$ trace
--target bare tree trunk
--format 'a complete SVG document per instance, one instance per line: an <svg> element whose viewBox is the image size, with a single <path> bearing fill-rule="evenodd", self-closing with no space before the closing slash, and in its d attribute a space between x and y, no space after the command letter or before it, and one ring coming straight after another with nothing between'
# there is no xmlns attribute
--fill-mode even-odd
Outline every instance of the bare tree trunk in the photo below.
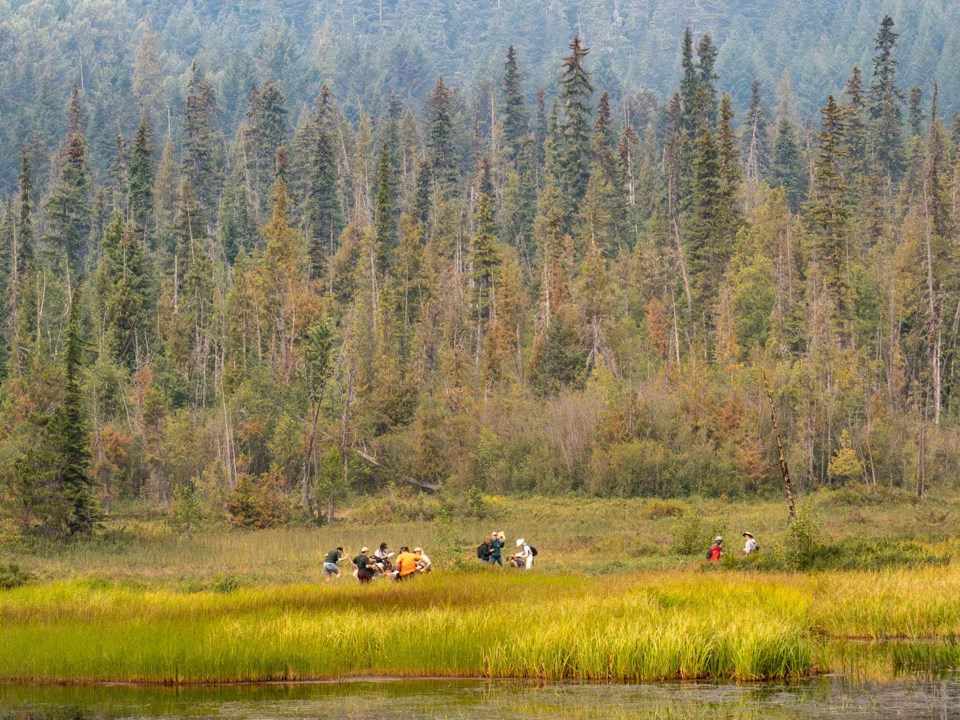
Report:
<svg viewBox="0 0 960 720"><path fill-rule="evenodd" d="M778 422L776 416L776 406L773 394L765 371L761 370L766 391L770 404L770 416L776 439L778 453L778 457L786 495L789 513L789 520L792 524L796 519L796 514L793 487L788 465L784 453L782 438Z"/></svg>

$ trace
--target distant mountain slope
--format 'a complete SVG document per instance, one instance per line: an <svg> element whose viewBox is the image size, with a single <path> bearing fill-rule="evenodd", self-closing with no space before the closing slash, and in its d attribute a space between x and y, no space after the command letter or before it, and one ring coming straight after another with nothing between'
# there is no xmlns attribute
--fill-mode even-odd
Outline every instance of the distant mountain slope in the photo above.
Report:
<svg viewBox="0 0 960 720"><path fill-rule="evenodd" d="M501 65L507 44L516 43L531 94L537 85L549 86L571 35L580 32L593 49L590 58L598 86L614 91L648 89L662 95L674 90L678 75L680 34L684 25L713 33L719 44L719 84L743 103L752 77L760 77L771 96L784 71L789 71L801 115L810 117L828 93L839 89L852 64L870 65L873 38L883 13L892 14L902 35L898 52L902 87L939 80L946 110L960 106L960 3L941 0L569 0L117 0L0 0L0 190L9 190L17 151L29 138L49 145L62 135L65 102L70 84L82 80L91 106L91 144L101 166L112 154L117 130L132 134L143 102L159 120L177 122L188 64L196 57L218 81L225 127L229 132L241 116L250 84L266 76L276 78L285 90L293 116L314 97L321 82L329 83L342 106L355 114L361 105L375 110L391 90L418 102L439 73L470 89ZM137 52L146 31L145 18L156 35L155 52Z"/></svg>

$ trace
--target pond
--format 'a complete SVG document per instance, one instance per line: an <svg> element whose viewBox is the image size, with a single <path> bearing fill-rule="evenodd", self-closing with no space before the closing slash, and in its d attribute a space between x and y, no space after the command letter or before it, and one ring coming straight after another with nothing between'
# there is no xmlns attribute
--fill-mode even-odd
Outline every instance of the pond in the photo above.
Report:
<svg viewBox="0 0 960 720"><path fill-rule="evenodd" d="M131 685L45 686L0 685L0 717L21 720L103 720L142 718L218 718L229 720L324 718L334 720L369 718L384 720L576 719L611 718L617 720L640 718L758 720L762 719L791 720L843 717L849 720L909 718L947 719L960 717L960 681L956 678L894 680L880 683L852 682L839 677L821 677L792 684L671 683L636 685L541 684L515 681L387 680L358 680L349 682L215 686L181 688Z"/></svg>

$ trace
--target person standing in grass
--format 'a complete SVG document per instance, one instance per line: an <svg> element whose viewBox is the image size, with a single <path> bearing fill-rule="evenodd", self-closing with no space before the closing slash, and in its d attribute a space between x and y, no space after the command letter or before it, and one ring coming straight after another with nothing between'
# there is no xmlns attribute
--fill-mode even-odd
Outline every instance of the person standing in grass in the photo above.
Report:
<svg viewBox="0 0 960 720"><path fill-rule="evenodd" d="M368 548L364 547L360 549L360 554L353 559L353 563L356 568L356 576L360 583L365 584L370 582L374 576L373 564L368 555Z"/></svg>
<svg viewBox="0 0 960 720"><path fill-rule="evenodd" d="M422 560L422 556L411 552L407 546L403 546L400 553L396 559L396 580L403 580L417 572L418 565Z"/></svg>
<svg viewBox="0 0 960 720"><path fill-rule="evenodd" d="M477 557L485 564L490 564L491 560L492 546L492 539L488 538L477 547Z"/></svg>
<svg viewBox="0 0 960 720"><path fill-rule="evenodd" d="M707 559L711 562L717 562L723 557L723 548L722 550L723 540L721 536L717 536L714 540L713 544L707 555Z"/></svg>
<svg viewBox="0 0 960 720"><path fill-rule="evenodd" d="M744 531L743 536L745 538L744 555L749 556L759 551L759 547L752 533Z"/></svg>
<svg viewBox="0 0 960 720"><path fill-rule="evenodd" d="M490 564L496 564L503 568L502 549L505 543L498 533L495 532L491 534L491 543Z"/></svg>
<svg viewBox="0 0 960 720"><path fill-rule="evenodd" d="M323 572L325 581L329 582L332 578L339 577L340 571L338 564L344 555L344 551L342 547L338 547L330 551L327 555L323 564Z"/></svg>

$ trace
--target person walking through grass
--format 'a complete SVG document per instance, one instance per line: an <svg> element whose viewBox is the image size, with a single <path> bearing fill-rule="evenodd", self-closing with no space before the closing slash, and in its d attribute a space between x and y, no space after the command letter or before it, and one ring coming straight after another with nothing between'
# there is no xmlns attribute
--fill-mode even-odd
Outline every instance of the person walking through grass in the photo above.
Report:
<svg viewBox="0 0 960 720"><path fill-rule="evenodd" d="M329 582L333 578L339 577L340 571L338 564L344 555L344 551L342 547L338 547L330 551L327 555L323 564L323 572L325 581Z"/></svg>
<svg viewBox="0 0 960 720"><path fill-rule="evenodd" d="M759 547L752 533L744 531L743 536L745 540L744 555L749 556L759 551Z"/></svg>
<svg viewBox="0 0 960 720"><path fill-rule="evenodd" d="M360 554L353 559L353 563L356 569L356 577L361 584L369 583L374 577L373 563L368 556L368 548L364 547L360 549Z"/></svg>
<svg viewBox="0 0 960 720"><path fill-rule="evenodd" d="M717 536L714 540L713 544L706 556L710 562L717 562L723 557L723 540L721 536Z"/></svg>

